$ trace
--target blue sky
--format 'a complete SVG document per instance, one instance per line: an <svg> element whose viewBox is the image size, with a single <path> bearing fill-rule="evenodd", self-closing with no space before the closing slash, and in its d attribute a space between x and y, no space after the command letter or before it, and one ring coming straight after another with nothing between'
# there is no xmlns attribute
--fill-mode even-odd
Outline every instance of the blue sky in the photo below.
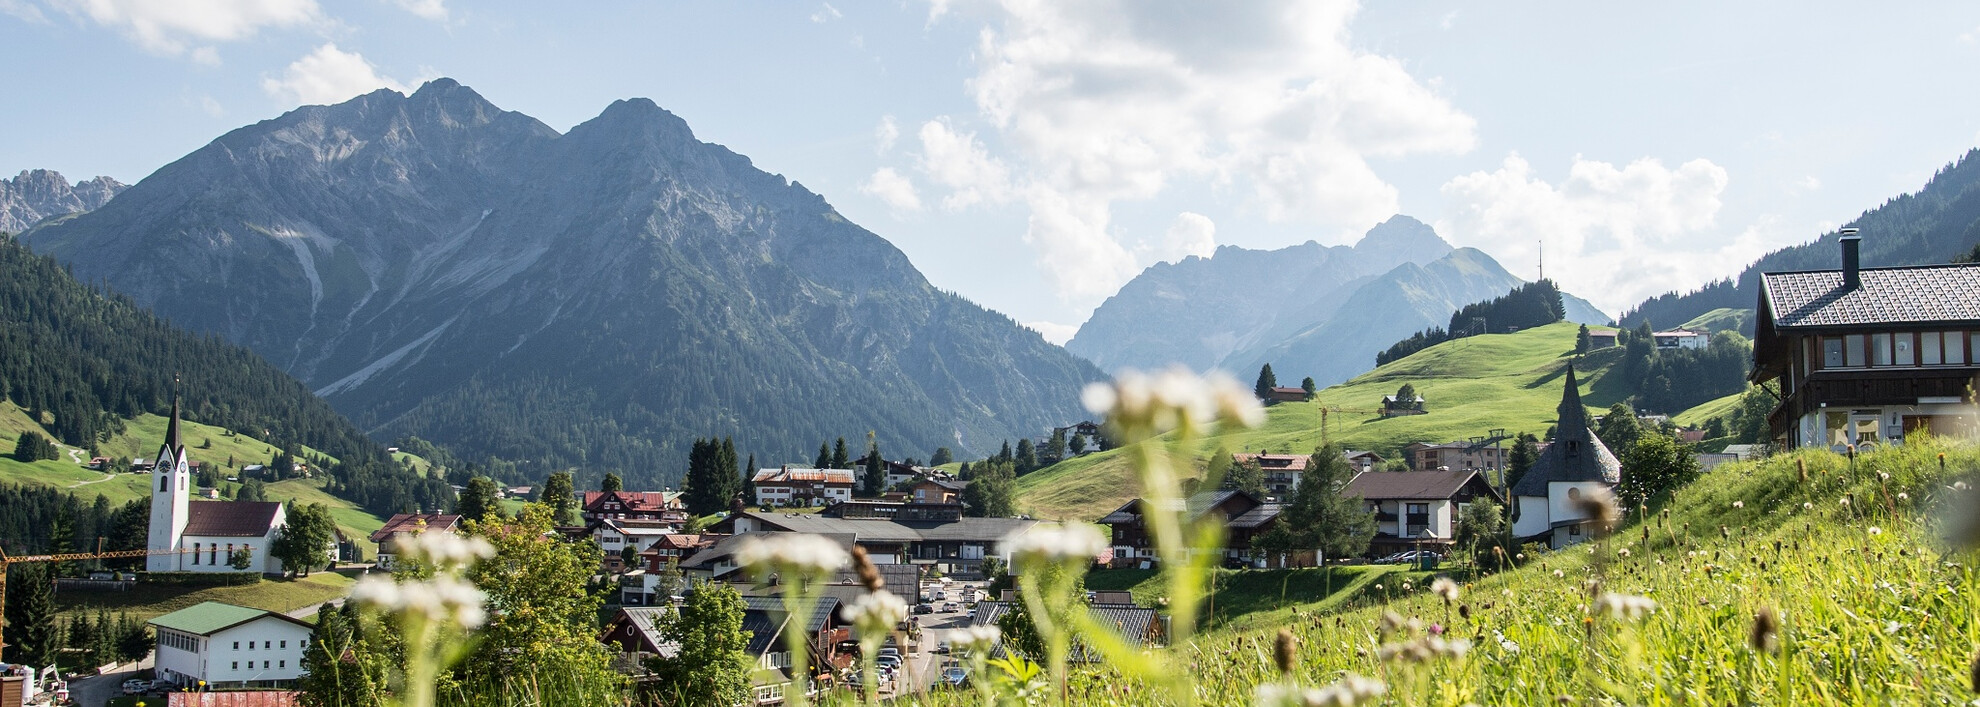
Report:
<svg viewBox="0 0 1980 707"><path fill-rule="evenodd" d="M1936 170L1980 142L1980 6L1949 3L1658 3L1620 7L1582 3L1237 3L964 1L858 3L468 2L460 0L0 0L0 39L16 102L0 118L0 171L51 167L77 179L102 173L130 183L225 132L306 103L334 102L380 86L409 90L430 77L452 76L501 105L567 130L622 97L646 96L685 118L703 140L723 144L824 195L847 216L900 246L930 279L1061 340L1141 267L1228 245L1270 249L1301 242L1346 243L1393 212L1419 217L1456 244L1479 247L1530 279L1538 242L1545 241L1549 276L1614 313L1649 295L1729 275L1765 250L1811 239L1892 196L1918 188Z"/></svg>

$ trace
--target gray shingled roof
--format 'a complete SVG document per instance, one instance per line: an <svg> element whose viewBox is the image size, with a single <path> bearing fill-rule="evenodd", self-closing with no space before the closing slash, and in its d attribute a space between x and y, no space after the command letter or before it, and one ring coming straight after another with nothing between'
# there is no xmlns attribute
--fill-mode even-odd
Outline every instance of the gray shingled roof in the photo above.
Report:
<svg viewBox="0 0 1980 707"><path fill-rule="evenodd" d="M1762 275L1763 295L1772 311L1773 325L1778 328L1848 326L1900 323L1980 322L1980 264L1966 264L1860 269L1861 286L1845 290L1841 270L1771 273Z"/></svg>
<svg viewBox="0 0 1980 707"><path fill-rule="evenodd" d="M1454 496L1474 477L1480 474L1476 471L1369 471L1357 474L1342 490L1342 496L1354 496L1369 500L1402 499L1448 499Z"/></svg>
<svg viewBox="0 0 1980 707"><path fill-rule="evenodd" d="M1574 482L1599 481L1611 484L1620 483L1620 463L1588 426L1586 410L1581 401L1572 367L1567 370L1563 398L1557 410L1559 418L1553 442L1511 489L1511 496L1547 496L1549 482Z"/></svg>

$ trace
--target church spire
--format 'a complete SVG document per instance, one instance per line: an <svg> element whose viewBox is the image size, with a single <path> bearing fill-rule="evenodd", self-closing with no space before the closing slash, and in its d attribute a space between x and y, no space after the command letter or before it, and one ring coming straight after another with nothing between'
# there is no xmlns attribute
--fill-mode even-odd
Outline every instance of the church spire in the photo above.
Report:
<svg viewBox="0 0 1980 707"><path fill-rule="evenodd" d="M166 451L176 457L183 448L180 431L180 404L178 386L178 378L175 374L172 396L172 407L164 442Z"/></svg>
<svg viewBox="0 0 1980 707"><path fill-rule="evenodd" d="M1558 440L1572 439L1587 440L1593 436L1589 430L1586 412L1578 391L1578 385L1572 363L1566 370L1563 398L1557 410L1558 418L1555 435Z"/></svg>

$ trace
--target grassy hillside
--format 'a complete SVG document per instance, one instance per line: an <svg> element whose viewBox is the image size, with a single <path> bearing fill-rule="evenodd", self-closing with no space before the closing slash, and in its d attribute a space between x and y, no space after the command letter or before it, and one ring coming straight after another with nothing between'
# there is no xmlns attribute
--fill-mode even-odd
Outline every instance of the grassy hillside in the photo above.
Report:
<svg viewBox="0 0 1980 707"><path fill-rule="evenodd" d="M1742 393L1737 393L1706 402L1673 416L1671 421L1681 426L1692 428L1702 427L1712 419L1728 416L1737 406Z"/></svg>
<svg viewBox="0 0 1980 707"><path fill-rule="evenodd" d="M64 446L61 459L24 464L8 456L0 456L0 483L63 487L87 502L100 494L116 505L149 497L149 475L139 474L107 474L87 469L88 451ZM267 463L278 449L247 435L231 435L224 429L182 420L181 434L191 460L219 465L231 472L252 463ZM352 537L363 538L383 525L383 519L323 490L328 480L320 476L312 479L292 479L267 485L265 491L270 500L321 503L329 508L339 528ZM123 431L98 447L106 456L151 458L161 445L167 421L163 417L147 414L126 422ZM10 442L26 430L48 436L41 426L28 419L26 412L11 403L0 399L0 432ZM431 465L415 455L405 455L420 469ZM303 446L301 451L314 455L315 451ZM226 483L227 487L238 490L238 484ZM0 453L11 453L11 445Z"/></svg>
<svg viewBox="0 0 1980 707"><path fill-rule="evenodd" d="M1297 677L1310 685L1330 682L1344 671L1383 677L1400 704L1544 705L1563 701L1636 704L1956 704L1972 698L1969 676L1980 612L1965 558L1973 549L1947 551L1935 537L1935 509L1972 504L1947 485L1980 472L1980 448L1929 442L1862 455L1855 463L1823 450L1719 467L1677 495L1666 516L1652 516L1649 530L1627 521L1602 552L1590 546L1527 556L1519 569L1469 582L1454 605L1433 597L1422 581L1350 602L1317 602L1301 607L1307 619L1252 624L1205 634L1190 653L1206 663L1197 667L1207 704L1243 704L1257 683L1271 678L1271 634L1286 626L1301 639ZM1408 638L1382 634L1381 617L1387 612L1449 627L1445 637L1471 641L1467 656L1418 664L1381 662L1376 646ZM1605 614L1578 587L1591 578L1601 580L1601 591L1648 597L1655 610L1636 621ZM1781 616L1774 651L1749 649L1752 616L1765 607ZM1122 687L1114 677L1075 684Z"/></svg>
<svg viewBox="0 0 1980 707"><path fill-rule="evenodd" d="M1714 332L1725 331L1735 331L1750 335L1752 322L1755 313L1753 309L1723 307L1712 310L1685 323L1680 328L1691 330L1702 330Z"/></svg>
<svg viewBox="0 0 1980 707"><path fill-rule="evenodd" d="M68 591L56 594L57 608L63 612L79 611L94 612L101 607L114 613L127 612L140 619L148 619L208 601L214 601L285 613L319 605L325 602L346 597L355 581L353 577L338 573L318 572L306 578L265 580L252 585L192 588L182 586L141 584L127 592Z"/></svg>
<svg viewBox="0 0 1980 707"><path fill-rule="evenodd" d="M1487 434L1491 429L1542 434L1553 422L1561 394L1561 375L1572 356L1577 330L1575 323L1561 323L1517 333L1469 337L1440 344L1321 391L1312 402L1277 404L1268 409L1268 421L1261 427L1206 442L1198 454L1200 467L1220 444L1231 450L1309 453L1322 442L1322 408L1328 409L1326 424L1332 440L1353 449L1371 449L1392 458L1409 442L1448 442ZM1093 520L1141 493L1138 484L1118 449L1074 458L1017 479L1018 505L1034 516L1051 519ZM1622 353L1615 348L1586 355L1576 364L1584 403L1602 409L1624 397L1603 375ZM1375 413L1383 396L1393 394L1403 383L1411 383L1424 398L1430 414L1384 419ZM1303 373L1283 370L1280 380L1296 380Z"/></svg>

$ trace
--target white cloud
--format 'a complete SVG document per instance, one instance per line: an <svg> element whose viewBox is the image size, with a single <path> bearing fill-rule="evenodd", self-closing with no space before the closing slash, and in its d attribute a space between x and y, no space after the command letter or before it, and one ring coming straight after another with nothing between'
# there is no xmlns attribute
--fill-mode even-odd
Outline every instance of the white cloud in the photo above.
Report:
<svg viewBox="0 0 1980 707"><path fill-rule="evenodd" d="M404 10L424 19L443 23L449 19L449 11L445 6L445 0L394 0L395 4Z"/></svg>
<svg viewBox="0 0 1980 707"><path fill-rule="evenodd" d="M1980 27L1960 34L1957 37L1959 42L1971 44L1976 42L1976 38L1980 38Z"/></svg>
<svg viewBox="0 0 1980 707"><path fill-rule="evenodd" d="M271 97L299 105L337 103L379 88L387 88L404 93L409 90L405 84L379 74L376 67L357 53L340 51L334 44L325 44L309 54L290 64L280 78L264 77L263 88Z"/></svg>
<svg viewBox="0 0 1980 707"><path fill-rule="evenodd" d="M48 24L49 22L46 16L38 7L23 0L0 0L0 14L5 14L33 24Z"/></svg>
<svg viewBox="0 0 1980 707"><path fill-rule="evenodd" d="M1001 0L1001 18L980 32L976 74L967 84L983 120L995 128L999 153L953 163L985 167L973 178L929 173L931 182L954 190L943 205L953 208L998 201L989 185L1004 179L1032 212L1027 240L1063 298L1092 298L1109 294L1139 270L1134 255L1120 243L1133 237L1110 228L1115 203L1153 199L1178 180L1202 180L1235 195L1270 220L1312 223L1357 233L1399 210L1397 191L1370 168L1367 158L1468 151L1475 143L1475 122L1391 59L1354 49L1346 27L1357 9L1351 4L1283 0L1255 3L1172 4L1119 0L1073 3ZM963 136L979 145L960 122L924 125L922 138ZM931 22L948 12L948 4L936 1L930 8Z"/></svg>
<svg viewBox="0 0 1980 707"><path fill-rule="evenodd" d="M173 56L194 52L194 59L204 62L217 62L217 52L210 46L192 46L198 44L241 40L252 36L265 27L298 27L316 23L321 19L319 7L314 0L179 0L171 2L152 0L52 0L55 5L70 13L122 31L147 50Z"/></svg>
<svg viewBox="0 0 1980 707"><path fill-rule="evenodd" d="M875 136L878 153L884 154L892 150L899 137L899 128L894 115L884 115L875 129Z"/></svg>
<svg viewBox="0 0 1980 707"><path fill-rule="evenodd" d="M225 109L213 96L204 94L199 97L199 105L203 112L212 117L222 117L225 113Z"/></svg>
<svg viewBox="0 0 1980 707"><path fill-rule="evenodd" d="M843 17L841 11L829 3L822 3L820 9L810 15L810 20L814 23L823 23L839 19Z"/></svg>
<svg viewBox="0 0 1980 707"><path fill-rule="evenodd" d="M1077 332L1080 326L1044 321L1023 322L1024 326L1041 334L1047 341L1058 345L1062 345L1071 339Z"/></svg>
<svg viewBox="0 0 1980 707"><path fill-rule="evenodd" d="M1192 212L1181 212L1165 232L1161 241L1153 246L1140 249L1140 253L1148 260L1177 262L1191 255L1209 257L1214 253L1216 247L1214 222L1206 216Z"/></svg>
<svg viewBox="0 0 1980 707"><path fill-rule="evenodd" d="M980 203L1002 203L1011 197L1010 171L1001 161L991 156L973 132L959 133L952 129L947 120L939 119L924 123L918 132L922 150L918 157L918 166L929 179L952 190L943 200L944 209L959 210Z"/></svg>
<svg viewBox="0 0 1980 707"><path fill-rule="evenodd" d="M922 205L914 186L908 179L890 167L884 167L879 169L866 180L860 183L859 188L861 192L878 198L897 214L921 210Z"/></svg>
<svg viewBox="0 0 1980 707"><path fill-rule="evenodd" d="M1455 243L1485 248L1514 272L1530 277L1544 240L1548 275L1568 291L1589 299L1613 314L1650 296L1734 273L1761 254L1792 239L1775 219L1764 218L1730 238L1716 223L1728 177L1725 169L1703 158L1669 168L1656 159L1642 158L1622 167L1577 157L1558 186L1539 177L1527 161L1512 153L1495 172L1474 172L1451 179L1441 189L1450 210L1435 228Z"/></svg>

